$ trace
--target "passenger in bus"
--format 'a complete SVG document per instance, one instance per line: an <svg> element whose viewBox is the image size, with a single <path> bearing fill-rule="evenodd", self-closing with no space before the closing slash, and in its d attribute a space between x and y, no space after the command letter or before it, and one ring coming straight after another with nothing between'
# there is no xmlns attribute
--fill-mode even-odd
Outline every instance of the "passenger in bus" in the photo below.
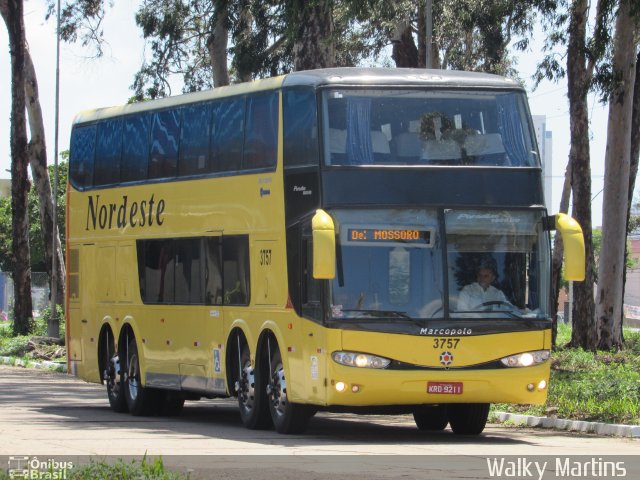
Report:
<svg viewBox="0 0 640 480"><path fill-rule="evenodd" d="M491 305L510 304L502 291L492 285L495 281L497 277L495 264L486 261L479 264L477 271L476 282L466 285L461 291L458 300L457 311L471 311L487 307Z"/></svg>

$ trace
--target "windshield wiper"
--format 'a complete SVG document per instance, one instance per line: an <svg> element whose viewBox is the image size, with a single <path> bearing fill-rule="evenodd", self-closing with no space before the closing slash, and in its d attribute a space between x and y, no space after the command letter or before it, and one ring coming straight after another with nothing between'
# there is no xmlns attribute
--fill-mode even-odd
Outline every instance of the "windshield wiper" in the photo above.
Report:
<svg viewBox="0 0 640 480"><path fill-rule="evenodd" d="M528 317L523 316L519 311L509 310L469 310L467 311L456 311L451 313L458 314L469 314L484 315L493 316L497 314L506 314L513 318L523 319Z"/></svg>
<svg viewBox="0 0 640 480"><path fill-rule="evenodd" d="M397 317L410 320L415 320L404 312L388 310L357 309L342 309L341 312L356 312L370 315L373 318L382 318Z"/></svg>

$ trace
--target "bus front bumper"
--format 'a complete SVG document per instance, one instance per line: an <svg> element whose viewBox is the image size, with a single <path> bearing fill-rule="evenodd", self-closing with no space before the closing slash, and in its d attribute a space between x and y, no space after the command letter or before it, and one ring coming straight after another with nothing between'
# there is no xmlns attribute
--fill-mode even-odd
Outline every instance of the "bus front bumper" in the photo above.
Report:
<svg viewBox="0 0 640 480"><path fill-rule="evenodd" d="M542 404L546 401L549 379L550 361L536 366L520 368L509 368L488 370L424 370L420 371L380 370L333 365L327 379L327 406L380 406L460 403L509 403Z"/></svg>

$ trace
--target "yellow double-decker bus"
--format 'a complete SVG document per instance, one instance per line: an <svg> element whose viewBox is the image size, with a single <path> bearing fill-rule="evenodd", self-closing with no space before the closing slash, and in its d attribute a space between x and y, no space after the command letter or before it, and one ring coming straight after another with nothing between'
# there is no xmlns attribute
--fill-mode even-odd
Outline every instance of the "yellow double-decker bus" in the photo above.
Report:
<svg viewBox="0 0 640 480"><path fill-rule="evenodd" d="M565 241L567 277L579 280L584 268L581 228L568 216L548 216L543 201L541 166L524 90L512 80L486 74L424 70L347 68L298 72L274 78L148 102L81 113L74 122L71 139L67 237L68 272L67 293L69 371L85 380L104 383L112 410L138 415L179 413L186 400L237 396L242 421L247 428L273 428L282 433L302 432L316 411L410 411L421 430L442 430L449 424L457 434L478 434L485 428L490 402L544 403L549 377L553 306L550 302L550 229L559 228Z"/></svg>

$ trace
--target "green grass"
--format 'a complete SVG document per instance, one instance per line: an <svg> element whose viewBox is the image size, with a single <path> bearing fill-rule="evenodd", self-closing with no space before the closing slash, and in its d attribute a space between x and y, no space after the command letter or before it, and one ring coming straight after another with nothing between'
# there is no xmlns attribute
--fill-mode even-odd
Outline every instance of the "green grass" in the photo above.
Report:
<svg viewBox="0 0 640 480"><path fill-rule="evenodd" d="M162 458L157 458L149 462L146 456L140 461L135 460L127 462L118 459L115 463L99 462L92 462L88 465L84 465L72 470L69 479L74 480L108 480L112 479L129 480L179 480L188 479L190 476L167 470L163 463Z"/></svg>
<svg viewBox="0 0 640 480"><path fill-rule="evenodd" d="M17 357L21 357L25 356L27 344L30 336L17 336L13 337L9 334L5 334L1 331L0 340L0 356Z"/></svg>
<svg viewBox="0 0 640 480"><path fill-rule="evenodd" d="M552 353L552 367L547 404L540 406L496 404L492 410L543 416L552 411L558 418L640 425L640 333L625 331L625 349L615 353L599 351L595 353L577 349L560 348ZM571 332L569 327L562 325L558 333L558 346L569 342Z"/></svg>

